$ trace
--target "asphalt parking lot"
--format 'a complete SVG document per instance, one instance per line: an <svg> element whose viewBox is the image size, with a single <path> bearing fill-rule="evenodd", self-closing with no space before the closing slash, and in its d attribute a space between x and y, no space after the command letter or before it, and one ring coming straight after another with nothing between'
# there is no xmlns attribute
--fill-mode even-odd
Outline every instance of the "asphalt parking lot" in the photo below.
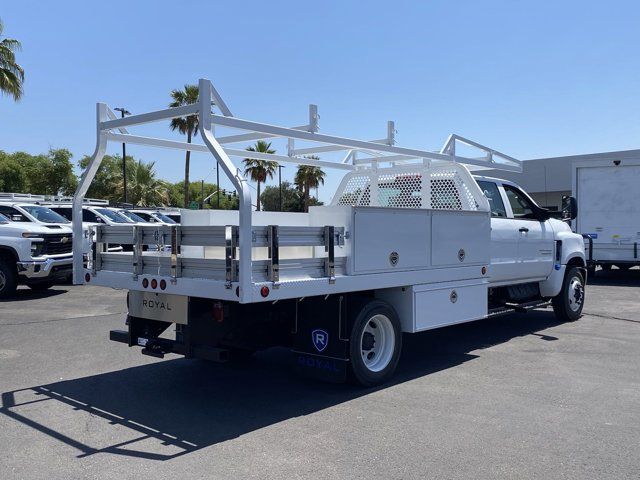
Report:
<svg viewBox="0 0 640 480"><path fill-rule="evenodd" d="M372 390L300 379L291 372L288 353L282 350L263 352L247 365L231 367L172 356L159 361L107 339L109 329L122 328L125 292L95 287L59 286L44 295L21 289L17 299L0 304L0 479L255 478L371 478L396 479L441 478L470 479L495 478L640 479L640 271L601 273L589 287L584 317L576 323L559 324L549 310L509 316L405 337L405 348L394 384Z"/></svg>

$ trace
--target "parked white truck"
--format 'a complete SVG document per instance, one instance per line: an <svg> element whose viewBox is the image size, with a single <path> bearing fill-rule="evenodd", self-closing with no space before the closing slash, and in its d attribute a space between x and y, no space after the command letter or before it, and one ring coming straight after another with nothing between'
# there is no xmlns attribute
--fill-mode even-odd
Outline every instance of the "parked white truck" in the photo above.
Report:
<svg viewBox="0 0 640 480"><path fill-rule="evenodd" d="M72 267L72 233L69 227L63 227L54 231L42 224L16 221L12 221L0 213L0 299L7 298L15 294L18 284L25 284L35 290L44 290L65 279L70 275Z"/></svg>
<svg viewBox="0 0 640 480"><path fill-rule="evenodd" d="M625 270L640 264L638 245L640 241L640 204L638 195L640 182L640 160L612 160L577 162L573 163L573 194L577 201L578 213L575 224L575 231L585 236L587 256L587 262L590 272L594 273L597 266L607 271L613 266Z"/></svg>
<svg viewBox="0 0 640 480"><path fill-rule="evenodd" d="M211 83L201 79L198 104L119 118L104 104L98 104L97 147L74 196L73 229L82 231L81 203L110 141L211 153L240 196L240 211L182 211L181 225L126 226L96 226L96 251L87 268L82 267L79 240L74 258L74 281L129 290L127 329L111 331L110 339L141 348L144 354L160 357L167 353L222 361L280 344L292 348L297 369L306 374L340 382L349 377L365 387L389 380L398 363L403 335L502 314L551 305L561 320L576 320L581 314L585 297L586 262L582 237L538 206L516 184L491 178L473 177L469 170L496 168L517 171L522 167L518 160L453 134L438 153L395 146L393 122L389 122L385 139L364 141L318 133L317 108L310 105L308 125L288 128L235 118ZM330 205L310 208L309 213L252 212L251 188L229 157L251 158L340 169L346 172ZM128 133L129 126L197 114L203 145L146 137ZM287 155L250 152L231 144L275 137L287 139ZM462 157L455 151L460 143L484 152L481 158ZM330 162L307 157L312 154L345 151L344 159ZM103 248L108 243L132 244L133 252L109 253ZM171 246L170 252L141 250L145 243ZM176 337L160 336L173 325ZM564 214L567 220L576 215L571 205ZM244 133L224 133L224 129L240 130ZM214 103L221 113L210 112Z"/></svg>

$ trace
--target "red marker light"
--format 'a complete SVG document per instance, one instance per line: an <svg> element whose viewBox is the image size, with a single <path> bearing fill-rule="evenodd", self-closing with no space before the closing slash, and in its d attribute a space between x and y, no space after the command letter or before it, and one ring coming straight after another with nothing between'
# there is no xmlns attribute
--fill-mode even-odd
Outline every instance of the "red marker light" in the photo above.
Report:
<svg viewBox="0 0 640 480"><path fill-rule="evenodd" d="M86 273L84 279L85 277L85 282L88 283L90 282L91 278L90 274L88 273Z"/></svg>
<svg viewBox="0 0 640 480"><path fill-rule="evenodd" d="M151 282L151 287L152 289L156 289L158 285L158 283L156 279L152 279Z"/></svg>
<svg viewBox="0 0 640 480"><path fill-rule="evenodd" d="M483 276L484 275L487 273L487 267L485 266L483 266L481 270Z"/></svg>
<svg viewBox="0 0 640 480"><path fill-rule="evenodd" d="M142 281L142 284L143 288L147 288L149 284L149 280L146 278L145 277Z"/></svg>
<svg viewBox="0 0 640 480"><path fill-rule="evenodd" d="M162 279L160 282L160 288L161 290L165 290L167 285L166 282L166 280Z"/></svg>
<svg viewBox="0 0 640 480"><path fill-rule="evenodd" d="M266 286L262 286L260 292L262 297L266 298L269 295L270 291L268 287Z"/></svg>

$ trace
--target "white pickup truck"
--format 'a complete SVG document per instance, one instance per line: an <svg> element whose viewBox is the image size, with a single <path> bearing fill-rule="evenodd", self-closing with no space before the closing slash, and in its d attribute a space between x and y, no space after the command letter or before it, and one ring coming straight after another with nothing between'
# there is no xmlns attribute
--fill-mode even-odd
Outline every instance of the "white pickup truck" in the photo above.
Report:
<svg viewBox="0 0 640 480"><path fill-rule="evenodd" d="M70 275L72 267L72 233L70 228L62 227L53 231L49 227L36 223L28 223L17 221L12 221L0 213L0 299L8 298L14 294L18 284L25 284L35 290L44 290L49 288L54 284L63 280Z"/></svg>
<svg viewBox="0 0 640 480"><path fill-rule="evenodd" d="M89 265L83 269L79 240L74 255L74 281L129 290L127 329L111 331L110 339L141 348L144 354L161 357L168 353L223 361L277 345L291 347L297 371L336 382L350 378L365 387L387 381L395 371L405 334L551 305L559 319L571 321L580 317L585 297L586 264L582 236L573 233L565 222L553 219L514 183L483 177L474 177L470 172L489 168L519 171L520 161L459 136L451 135L439 152L396 147L394 123L389 122L385 140L364 141L318 133L317 106L309 106L309 124L290 128L237 119L208 80L200 80L200 103L118 119L106 104L98 104L97 149L82 178L74 199L74 231L82 231L80 206L110 141L211 153L239 194L240 211L182 211L181 225L96 226L96 247ZM330 205L309 208L309 213L252 212L251 189L230 157L250 158L339 169L346 172ZM128 127L186 115L198 115L203 146L130 134ZM287 155L250 152L230 144L276 137L286 139ZM483 157L461 156L455 152L459 143L481 150ZM308 155L344 151L347 155L336 161L319 160ZM132 244L132 252L106 252L106 243ZM159 249L143 252L143 244L170 245L170 253ZM563 213L566 220L576 217L573 201ZM176 337L160 336L173 325ZM222 114L210 112L213 103ZM243 131L225 133L224 128Z"/></svg>

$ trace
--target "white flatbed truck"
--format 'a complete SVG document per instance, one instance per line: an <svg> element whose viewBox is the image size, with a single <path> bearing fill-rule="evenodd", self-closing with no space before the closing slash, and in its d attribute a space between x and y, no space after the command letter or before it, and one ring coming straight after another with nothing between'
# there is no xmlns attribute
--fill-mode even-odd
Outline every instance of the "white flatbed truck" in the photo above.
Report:
<svg viewBox="0 0 640 480"><path fill-rule="evenodd" d="M609 270L613 266L625 270L640 265L639 245L640 241L640 204L638 190L640 183L640 160L627 159L623 160L612 159L606 160L573 162L573 195L576 199L578 213L575 224L575 231L584 235L588 269L592 275L595 270L598 265L604 270Z"/></svg>
<svg viewBox="0 0 640 480"><path fill-rule="evenodd" d="M276 345L292 347L297 369L305 374L339 382L349 378L367 387L389 380L396 367L402 346L402 335L553 304L555 314L565 321L578 319L585 299L586 266L583 240L562 221L553 219L513 183L489 178L475 178L469 171L496 168L520 171L520 161L453 134L438 153L395 146L393 122L388 123L386 139L365 141L318 133L317 107L311 105L307 125L289 128L235 118L209 80L199 80L199 104L118 118L106 104L97 104L97 147L74 196L73 227L82 233L81 205L109 141L211 153L239 194L240 211L182 211L181 225L125 226L96 225L95 253L86 269L82 264L80 235L74 236L74 282L128 289L127 329L111 331L110 339L142 348L142 353L160 357L168 353L223 361ZM253 212L249 185L230 157L250 158L341 169L346 173L330 205L310 208L309 213ZM140 136L128 132L128 127L187 115L198 115L203 145ZM287 138L287 155L250 152L230 145L271 137ZM456 155L456 146L462 143L484 152L480 159ZM312 153L345 152L342 161L326 161L306 157ZM104 244L132 244L133 252L106 252ZM142 252L142 244L157 243L158 251ZM174 325L175 337L160 336ZM223 129L240 130L244 133L222 134ZM170 254L159 247L171 245ZM212 104L221 112L212 114ZM569 208L565 217L575 216Z"/></svg>

